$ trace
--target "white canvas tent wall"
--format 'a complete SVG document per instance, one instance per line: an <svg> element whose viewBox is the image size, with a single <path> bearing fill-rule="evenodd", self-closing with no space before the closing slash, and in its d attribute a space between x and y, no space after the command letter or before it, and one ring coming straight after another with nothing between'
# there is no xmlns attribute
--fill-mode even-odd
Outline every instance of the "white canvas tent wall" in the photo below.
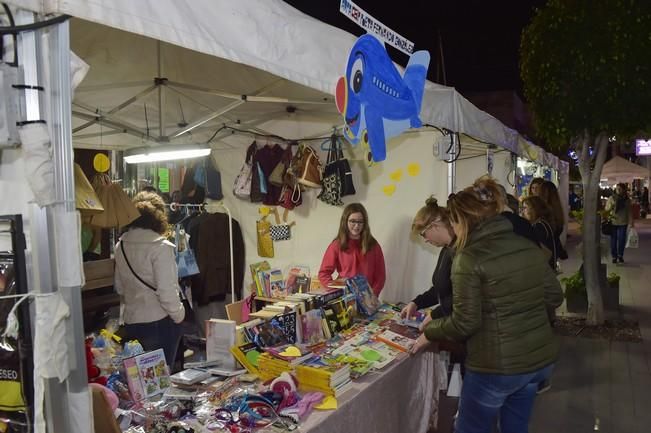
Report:
<svg viewBox="0 0 651 433"><path fill-rule="evenodd" d="M202 142L223 123L239 119L263 130L293 137L321 134L340 122L332 104L316 104L331 95L354 40L354 36L308 17L278 0L219 1L203 0L188 2L167 0L147 1L24 0L10 3L41 13L68 14L80 19L72 23L72 47L91 64L91 71L76 96L74 110L86 115L85 122L92 122L94 110L99 116L103 127L94 124L77 132L77 145L87 147L107 146L119 148L138 146L145 142L162 141L168 133L183 129L178 99L195 101L181 104L186 111L191 105L197 111L187 114L188 124L198 124L191 134L182 134L182 140ZM385 297L391 300L408 299L428 286L435 259L428 250L407 236L411 217L430 193L442 198L447 194L447 166L434 158L432 150L433 131L406 134L390 143L387 162L364 171L358 150L353 153L358 195L350 200L363 201L369 209L374 233L384 248L387 262L390 266ZM425 123L455 131L519 154L534 151L538 160L553 159L491 116L478 110L453 89L427 82L421 117ZM307 260L312 269L316 269L322 252L335 231L341 210L316 201L314 191L305 197L306 204L293 214L298 222L293 241L277 244L278 265ZM229 186L243 159L244 145L250 141L237 137L217 137L217 164L223 173L225 200L244 227L248 263L256 260L252 225L255 218L255 206L229 197ZM176 97L161 95L163 103L158 106L158 90L149 96L154 98L145 123L143 104L131 107L115 116L105 112L124 102L120 92L147 89L155 76L171 77L179 84L195 84L222 91L217 95L176 86L187 94ZM224 97L224 93L270 96L288 101L234 103L236 99ZM3 152L2 164L20 165L20 151ZM24 184L24 172L15 170L11 179L3 166L2 181ZM406 170L409 163L419 162L420 174L411 177ZM103 49L104 44L118 42L118 51ZM135 70L145 76L133 82L129 74ZM282 110L289 104L299 109L292 115ZM110 90L108 99L98 99L103 87ZM116 122L129 133L112 133ZM161 41L161 65L159 74L157 41ZM171 65L176 59L181 67L172 72ZM97 46L84 52L86 41ZM10 206L23 212L25 203ZM397 170L402 170L401 180L395 180ZM78 117L72 127L82 126ZM396 192L388 196L393 183ZM278 115L269 119L269 111ZM223 108L232 109L223 115Z"/></svg>

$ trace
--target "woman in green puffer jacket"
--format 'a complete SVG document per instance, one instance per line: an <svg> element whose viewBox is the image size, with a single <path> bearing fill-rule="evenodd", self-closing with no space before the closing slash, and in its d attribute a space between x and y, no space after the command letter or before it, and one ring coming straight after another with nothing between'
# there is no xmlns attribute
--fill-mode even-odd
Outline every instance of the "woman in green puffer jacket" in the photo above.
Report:
<svg viewBox="0 0 651 433"><path fill-rule="evenodd" d="M515 234L509 221L496 213L495 207L467 191L449 196L447 204L451 222L457 238L455 246L457 250L452 267L453 311L451 316L433 320L427 325L422 335L412 349L413 354L431 342L446 340L465 342L467 347L466 373L462 390L455 432L460 433L490 432L498 414L501 433L521 433L526 432L538 385L549 377L558 353L558 344L553 335L547 314L547 307L557 308L562 302L563 296L558 280L550 268L542 251L529 240Z"/></svg>

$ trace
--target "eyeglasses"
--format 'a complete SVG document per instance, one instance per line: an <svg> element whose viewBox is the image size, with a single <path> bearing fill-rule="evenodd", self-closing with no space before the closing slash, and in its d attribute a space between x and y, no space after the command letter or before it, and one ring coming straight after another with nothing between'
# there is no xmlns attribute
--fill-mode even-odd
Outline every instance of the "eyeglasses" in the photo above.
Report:
<svg viewBox="0 0 651 433"><path fill-rule="evenodd" d="M348 224L353 225L364 225L365 221L363 220L348 220Z"/></svg>
<svg viewBox="0 0 651 433"><path fill-rule="evenodd" d="M419 232L419 236L420 236L425 239L426 237L426 232L435 224L434 220L427 225Z"/></svg>

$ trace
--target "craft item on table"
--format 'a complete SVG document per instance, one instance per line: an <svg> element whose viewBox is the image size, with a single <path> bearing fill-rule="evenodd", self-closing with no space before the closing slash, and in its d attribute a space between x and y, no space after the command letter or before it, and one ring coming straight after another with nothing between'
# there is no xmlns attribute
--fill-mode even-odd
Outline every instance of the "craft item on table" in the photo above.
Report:
<svg viewBox="0 0 651 433"><path fill-rule="evenodd" d="M124 365L126 372L127 380L130 392L135 402L161 393L170 386L169 372L163 350L158 348L157 350L141 354L124 360Z"/></svg>
<svg viewBox="0 0 651 433"><path fill-rule="evenodd" d="M315 405L320 403L324 399L324 394L320 392L308 392L303 394L302 398L291 407L287 407L281 410L280 414L286 416L290 416L295 417L299 420L305 419L312 411Z"/></svg>
<svg viewBox="0 0 651 433"><path fill-rule="evenodd" d="M388 140L400 134L408 128L418 128L423 125L419 118L424 88L430 57L428 51L417 51L412 54L402 76L389 56L382 42L371 34L360 36L351 49L344 77L340 78L336 86L335 98L338 110L343 116L345 123L344 135L351 144L356 145L361 142L365 149L369 150L369 162L380 162L386 159L386 144Z"/></svg>
<svg viewBox="0 0 651 433"><path fill-rule="evenodd" d="M332 396L325 396L321 403L318 404L314 406L315 409L322 410L336 410L338 406L336 398Z"/></svg>

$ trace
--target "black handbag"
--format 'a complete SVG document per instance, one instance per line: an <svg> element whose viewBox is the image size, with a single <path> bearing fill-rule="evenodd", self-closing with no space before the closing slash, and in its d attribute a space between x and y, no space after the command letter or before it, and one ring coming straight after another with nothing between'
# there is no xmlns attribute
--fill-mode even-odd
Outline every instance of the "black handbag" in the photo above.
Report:
<svg viewBox="0 0 651 433"><path fill-rule="evenodd" d="M335 150L335 159L333 164L340 180L340 196L354 195L356 192L353 181L352 172L349 162L345 157L344 159L342 144L334 134L331 138L331 145Z"/></svg>
<svg viewBox="0 0 651 433"><path fill-rule="evenodd" d="M604 220L601 224L601 230L602 234L608 236L612 235L613 230L613 226L611 221L609 220Z"/></svg>
<svg viewBox="0 0 651 433"><path fill-rule="evenodd" d="M183 289L178 290L179 297L185 310L185 314L184 321L189 322L196 322L196 318L192 306L185 295ZM156 292L157 288L148 283L141 278L135 271L131 265L129 261L125 252L124 246L124 242L120 241L120 246L122 253L126 263L133 274L141 283L150 289Z"/></svg>

